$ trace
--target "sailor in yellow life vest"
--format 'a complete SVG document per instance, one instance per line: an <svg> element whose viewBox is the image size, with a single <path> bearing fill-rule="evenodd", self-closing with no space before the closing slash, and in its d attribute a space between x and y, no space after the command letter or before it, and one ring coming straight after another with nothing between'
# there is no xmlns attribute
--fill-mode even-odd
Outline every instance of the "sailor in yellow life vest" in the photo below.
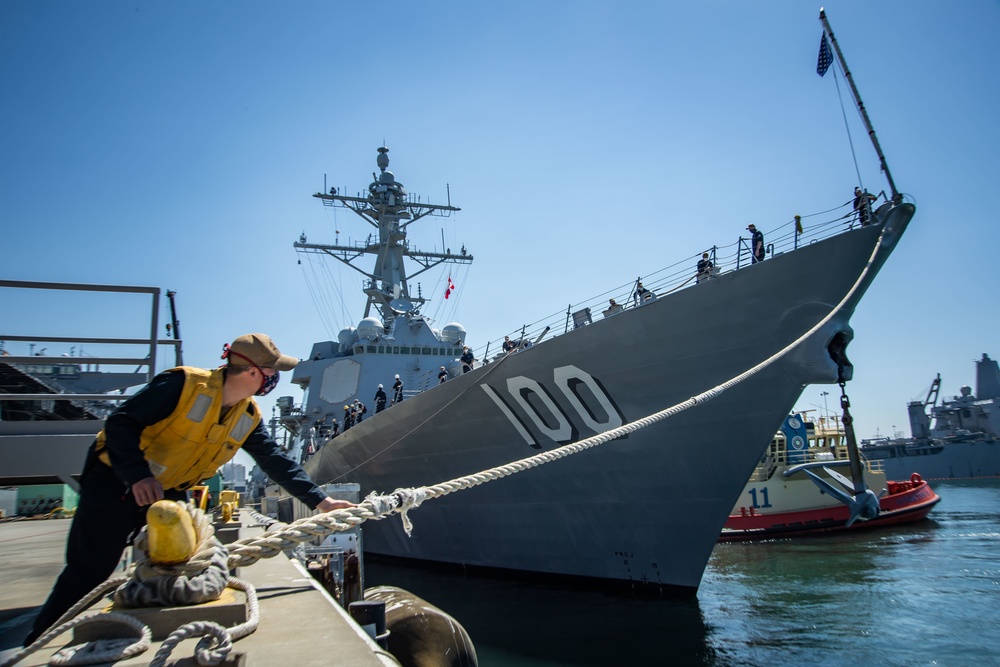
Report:
<svg viewBox="0 0 1000 667"><path fill-rule="evenodd" d="M111 414L89 450L80 481L79 505L68 536L65 567L25 641L26 647L52 625L62 614L113 573L131 536L144 525L147 506L160 499L187 500L187 489L210 477L242 447L271 479L308 506L324 512L354 505L329 498L315 485L298 463L285 456L277 442L266 432L254 396L264 396L277 385L279 372L293 369L299 360L281 353L268 336L258 333L244 335L223 348L227 365L211 370L183 366L163 372Z"/></svg>

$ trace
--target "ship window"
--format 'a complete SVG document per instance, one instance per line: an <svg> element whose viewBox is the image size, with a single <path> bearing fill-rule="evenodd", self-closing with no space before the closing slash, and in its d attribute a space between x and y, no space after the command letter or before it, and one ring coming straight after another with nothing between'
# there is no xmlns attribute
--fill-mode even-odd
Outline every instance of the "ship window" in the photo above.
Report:
<svg viewBox="0 0 1000 667"><path fill-rule="evenodd" d="M362 346L358 346L354 348L355 355L356 354L360 354L364 352L364 348Z"/></svg>
<svg viewBox="0 0 1000 667"><path fill-rule="evenodd" d="M394 346L392 349L392 353L394 354L398 354L400 353L400 349L398 346Z"/></svg>
<svg viewBox="0 0 1000 667"><path fill-rule="evenodd" d="M411 352L409 347L402 347L401 349L401 353L404 354L410 354Z"/></svg>
<svg viewBox="0 0 1000 667"><path fill-rule="evenodd" d="M367 352L372 354L376 353L376 346L368 346L367 348Z"/></svg>
<svg viewBox="0 0 1000 667"><path fill-rule="evenodd" d="M442 354L442 350L438 349L439 348L435 348L433 349L433 353L435 356L439 356Z"/></svg>
<svg viewBox="0 0 1000 667"><path fill-rule="evenodd" d="M386 353L386 346L381 345L379 346L378 347L378 353L382 354Z"/></svg>
<svg viewBox="0 0 1000 667"><path fill-rule="evenodd" d="M962 416L965 418L971 418L971 411L967 409L962 410Z"/></svg>
<svg viewBox="0 0 1000 667"><path fill-rule="evenodd" d="M422 353L422 354L427 355L431 355L432 353L431 349L429 348L423 348Z"/></svg>

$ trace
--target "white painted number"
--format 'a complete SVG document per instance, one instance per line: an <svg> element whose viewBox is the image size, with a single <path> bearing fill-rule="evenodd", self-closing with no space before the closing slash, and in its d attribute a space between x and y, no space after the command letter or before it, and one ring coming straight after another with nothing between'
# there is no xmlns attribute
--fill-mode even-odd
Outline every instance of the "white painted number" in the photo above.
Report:
<svg viewBox="0 0 1000 667"><path fill-rule="evenodd" d="M507 401L491 387L485 384L480 385L522 437L533 448L542 449L528 425L519 414L525 415L538 434L559 443L566 443L576 440L581 427L600 433L621 426L624 422L612 399L603 388L590 374L575 366L571 365L553 369L554 386L565 399L571 409L569 415L540 382L524 376L515 376L506 381L506 393L511 402ZM516 413L513 406L519 407L520 411Z"/></svg>

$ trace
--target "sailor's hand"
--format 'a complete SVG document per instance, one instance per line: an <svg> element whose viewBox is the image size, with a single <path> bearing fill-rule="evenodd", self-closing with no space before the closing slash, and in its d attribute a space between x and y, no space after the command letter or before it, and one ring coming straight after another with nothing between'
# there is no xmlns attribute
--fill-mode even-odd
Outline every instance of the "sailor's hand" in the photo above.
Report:
<svg viewBox="0 0 1000 667"><path fill-rule="evenodd" d="M348 501L341 500L337 500L327 497L315 508L319 511L325 513L337 509L344 509L354 507L357 505Z"/></svg>
<svg viewBox="0 0 1000 667"><path fill-rule="evenodd" d="M163 488L159 481L154 477L150 477L139 481L131 486L131 491L136 503L140 506L147 506L164 498L164 493Z"/></svg>

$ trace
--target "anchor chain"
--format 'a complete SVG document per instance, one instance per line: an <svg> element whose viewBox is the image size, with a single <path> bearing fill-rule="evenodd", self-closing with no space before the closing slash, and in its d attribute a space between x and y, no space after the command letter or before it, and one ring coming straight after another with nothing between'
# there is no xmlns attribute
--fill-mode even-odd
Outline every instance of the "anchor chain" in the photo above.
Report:
<svg viewBox="0 0 1000 667"><path fill-rule="evenodd" d="M850 505L851 515L846 525L850 526L858 519L869 520L879 516L879 504L876 495L866 486L863 473L863 467L853 423L853 418L849 412L850 401L846 391L846 383L843 366L838 363L838 384L841 390L840 402L843 412L841 419L844 427L852 480L854 485L854 501Z"/></svg>

